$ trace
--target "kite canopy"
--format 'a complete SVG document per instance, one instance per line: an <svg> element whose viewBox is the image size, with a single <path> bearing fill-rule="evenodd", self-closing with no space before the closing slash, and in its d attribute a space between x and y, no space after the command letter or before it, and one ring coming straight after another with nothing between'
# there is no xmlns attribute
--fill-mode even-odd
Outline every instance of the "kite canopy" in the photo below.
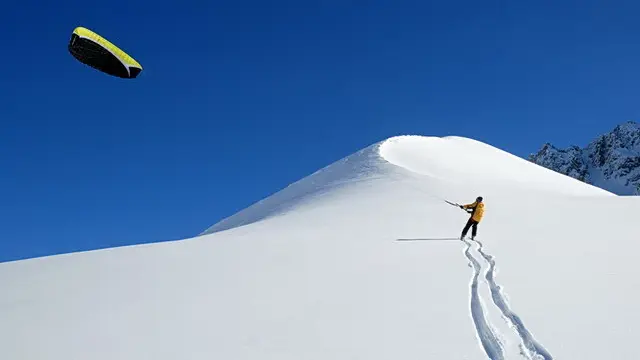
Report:
<svg viewBox="0 0 640 360"><path fill-rule="evenodd" d="M72 34L68 46L68 50L76 59L85 64L110 75L122 78L136 78L142 70L141 65L130 56L110 42L92 31L82 27L77 27Z"/></svg>

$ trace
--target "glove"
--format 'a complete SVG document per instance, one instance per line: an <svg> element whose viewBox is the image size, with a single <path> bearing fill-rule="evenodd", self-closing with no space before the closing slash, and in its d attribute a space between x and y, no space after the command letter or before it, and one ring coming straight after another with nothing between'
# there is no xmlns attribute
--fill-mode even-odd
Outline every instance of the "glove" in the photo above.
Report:
<svg viewBox="0 0 640 360"><path fill-rule="evenodd" d="M460 208L463 209L464 209L464 206L463 205L459 205Z"/></svg>

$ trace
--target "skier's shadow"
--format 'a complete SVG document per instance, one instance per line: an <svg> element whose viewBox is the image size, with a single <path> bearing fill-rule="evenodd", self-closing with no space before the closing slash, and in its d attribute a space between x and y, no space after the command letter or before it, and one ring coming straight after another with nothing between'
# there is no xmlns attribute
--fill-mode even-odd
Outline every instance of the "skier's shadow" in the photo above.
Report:
<svg viewBox="0 0 640 360"><path fill-rule="evenodd" d="M454 238L452 237L448 238L444 237L442 238L400 238L395 240L398 241L462 241L458 238Z"/></svg>

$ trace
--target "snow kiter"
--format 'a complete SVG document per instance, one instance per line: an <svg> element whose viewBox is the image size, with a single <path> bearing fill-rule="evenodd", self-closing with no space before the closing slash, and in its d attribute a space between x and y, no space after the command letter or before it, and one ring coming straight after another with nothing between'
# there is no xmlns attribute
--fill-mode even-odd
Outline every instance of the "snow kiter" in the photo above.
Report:
<svg viewBox="0 0 640 360"><path fill-rule="evenodd" d="M79 61L98 70L110 75L122 78L131 79L136 78L142 70L142 66L128 54L104 38L92 31L83 27L76 27L72 34L68 46L69 52Z"/></svg>

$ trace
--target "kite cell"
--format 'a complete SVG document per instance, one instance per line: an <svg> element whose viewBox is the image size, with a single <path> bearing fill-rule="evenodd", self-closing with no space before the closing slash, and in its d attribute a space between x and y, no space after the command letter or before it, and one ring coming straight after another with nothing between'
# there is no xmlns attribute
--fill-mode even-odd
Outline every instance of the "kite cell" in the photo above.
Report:
<svg viewBox="0 0 640 360"><path fill-rule="evenodd" d="M132 79L137 77L142 70L141 65L129 55L104 38L90 30L83 27L77 27L72 34L68 46L69 52L79 61L107 74L122 78Z"/></svg>

